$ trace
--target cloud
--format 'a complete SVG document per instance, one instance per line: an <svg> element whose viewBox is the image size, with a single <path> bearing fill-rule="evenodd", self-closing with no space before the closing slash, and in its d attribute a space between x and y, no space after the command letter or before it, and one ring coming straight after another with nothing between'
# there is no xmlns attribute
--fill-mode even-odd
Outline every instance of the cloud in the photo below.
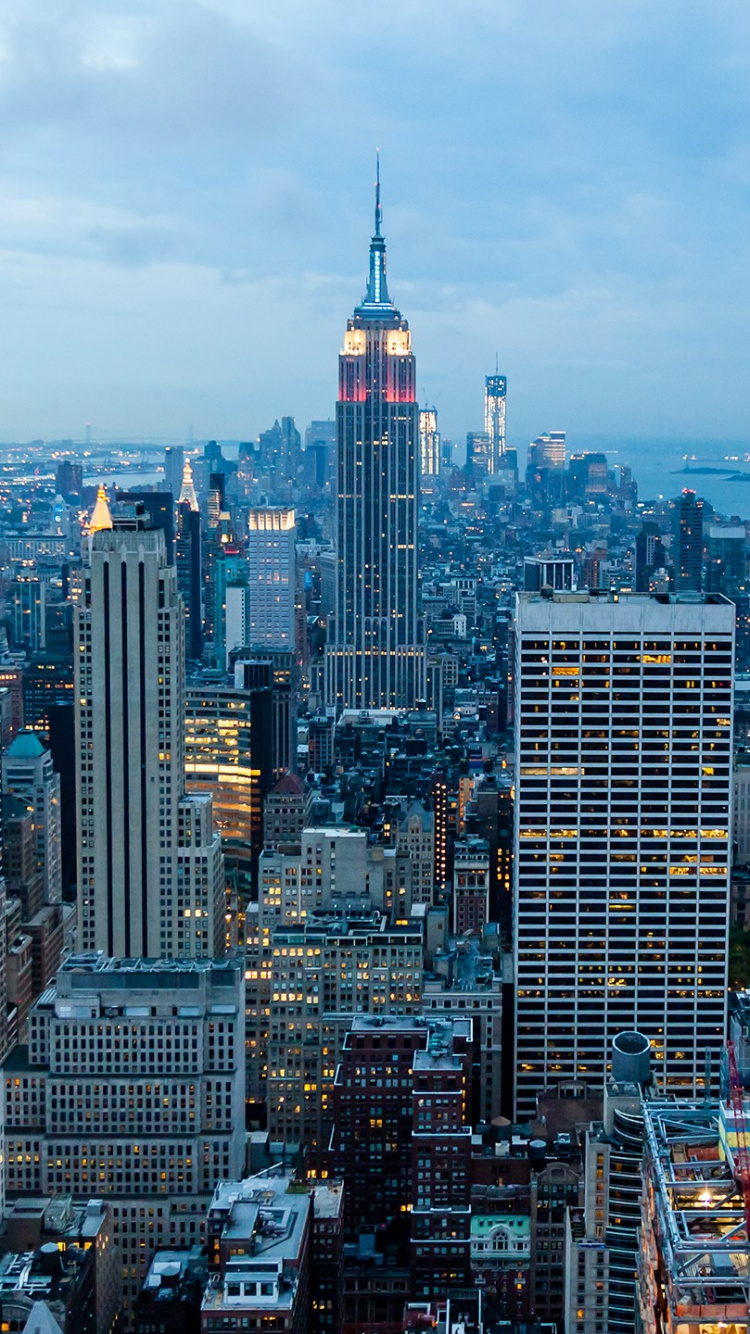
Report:
<svg viewBox="0 0 750 1334"><path fill-rule="evenodd" d="M64 433L58 415L71 422L112 415L112 431L202 420L207 434L249 434L283 411L307 418L331 411L341 329L363 289L371 218L374 146L381 145L390 285L413 329L421 384L438 392L445 432L459 438L481 417L482 382L497 350L510 377L510 431L535 434L550 419L595 433L612 421L660 422L660 429L742 433L750 411L750 380L741 360L748 333L748 239L750 15L738 0L714 8L705 0L621 0L606 6L591 0L467 0L459 7L408 0L383 0L376 11L360 0L278 0L272 7L239 0L136 0L92 6L89 0L6 0L0 25L0 282L6 315L0 350L13 369L0 403L4 434Z"/></svg>

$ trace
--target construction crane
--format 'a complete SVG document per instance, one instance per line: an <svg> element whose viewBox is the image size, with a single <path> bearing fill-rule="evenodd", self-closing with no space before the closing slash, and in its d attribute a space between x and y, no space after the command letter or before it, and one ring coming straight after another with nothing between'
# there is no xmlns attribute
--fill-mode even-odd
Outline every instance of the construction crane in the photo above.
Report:
<svg viewBox="0 0 750 1334"><path fill-rule="evenodd" d="M733 1042L727 1041L728 1068L730 1085L730 1097L736 1131L737 1144L734 1155L735 1175L743 1197L746 1230L747 1238L750 1243L750 1151L744 1113L743 1097L744 1091L739 1075Z"/></svg>

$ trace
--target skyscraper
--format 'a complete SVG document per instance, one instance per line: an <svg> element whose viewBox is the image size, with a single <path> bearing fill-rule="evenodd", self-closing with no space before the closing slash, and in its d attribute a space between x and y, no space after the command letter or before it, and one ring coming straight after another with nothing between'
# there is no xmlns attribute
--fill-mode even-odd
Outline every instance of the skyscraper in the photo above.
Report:
<svg viewBox="0 0 750 1334"><path fill-rule="evenodd" d="M186 623L186 655L190 660L200 662L203 654L201 518L195 491L190 461L184 462L182 485L177 506L177 526L175 550L178 589L184 604Z"/></svg>
<svg viewBox="0 0 750 1334"><path fill-rule="evenodd" d="M184 613L174 566L168 565L162 531L144 528L141 516L112 523L100 498L81 598L76 609L75 675L77 775L79 931L82 949L102 949L109 955L158 957L184 954L215 955L223 950L224 883L220 836L213 831L210 797L185 795L185 666Z"/></svg>
<svg viewBox="0 0 750 1334"><path fill-rule="evenodd" d="M437 411L435 407L420 409L419 418L420 456L420 467L422 476L433 476L439 474L441 470L441 441L438 425Z"/></svg>
<svg viewBox="0 0 750 1334"><path fill-rule="evenodd" d="M337 405L337 450L338 496L336 534L338 569L334 636L327 653L327 693L331 704L362 708L411 706L425 694L425 660L419 611L417 532L419 497L419 431L415 368L408 325L389 297L386 279L386 251L381 229L379 173L376 187L375 230L371 241L369 278L365 297L348 322L339 363L339 397Z"/></svg>
<svg viewBox="0 0 750 1334"><path fill-rule="evenodd" d="M489 437L490 445L490 472L495 473L501 466L506 450L506 417L507 379L504 375L495 374L485 377L484 430Z"/></svg>
<svg viewBox="0 0 750 1334"><path fill-rule="evenodd" d="M634 1028L652 1038L654 1075L667 1087L694 1097L702 1089L705 1049L713 1050L717 1073L725 1026L730 834L733 606L719 595L703 599L625 594L558 593L550 597L521 593L517 603L516 674L515 949L518 993L516 1019L517 1111L528 1115L540 1087L570 1078L602 1087L614 1036Z"/></svg>
<svg viewBox="0 0 750 1334"><path fill-rule="evenodd" d="M692 490L684 489L679 501L678 514L678 559L677 582L679 590L700 592L702 585L703 535L703 504Z"/></svg>
<svg viewBox="0 0 750 1334"><path fill-rule="evenodd" d="M296 534L294 509L281 506L268 506L249 510L246 548L248 567L248 622L245 643L260 648L293 650L295 645L295 572Z"/></svg>

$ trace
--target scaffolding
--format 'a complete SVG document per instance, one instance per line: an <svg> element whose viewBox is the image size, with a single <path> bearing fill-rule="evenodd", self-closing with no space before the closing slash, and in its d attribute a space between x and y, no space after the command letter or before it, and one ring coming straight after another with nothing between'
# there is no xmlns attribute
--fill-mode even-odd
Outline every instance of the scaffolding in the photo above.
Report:
<svg viewBox="0 0 750 1334"><path fill-rule="evenodd" d="M735 1178L732 1144L736 1137L732 1107L723 1102L669 1101L644 1102L645 1141L643 1215L638 1270L638 1299L640 1327L644 1334L748 1334L748 1303L750 1299L750 1254L743 1196Z"/></svg>

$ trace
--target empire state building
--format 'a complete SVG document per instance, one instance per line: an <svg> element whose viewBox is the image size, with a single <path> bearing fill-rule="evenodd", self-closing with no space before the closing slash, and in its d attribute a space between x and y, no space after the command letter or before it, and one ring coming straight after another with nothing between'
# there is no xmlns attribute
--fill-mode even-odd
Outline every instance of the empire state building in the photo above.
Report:
<svg viewBox="0 0 750 1334"><path fill-rule="evenodd" d="M415 362L408 325L388 295L378 172L374 235L371 239L368 290L347 325L339 361L339 392L337 406L337 571L335 628L326 653L328 703L345 708L411 708L425 693L425 655L419 605L417 536L419 497L419 433Z"/></svg>

